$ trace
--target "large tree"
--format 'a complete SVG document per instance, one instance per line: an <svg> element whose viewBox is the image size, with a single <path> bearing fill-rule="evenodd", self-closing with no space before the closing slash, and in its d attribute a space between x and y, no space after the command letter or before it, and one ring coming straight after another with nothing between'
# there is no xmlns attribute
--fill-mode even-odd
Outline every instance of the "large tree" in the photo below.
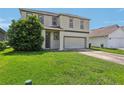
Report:
<svg viewBox="0 0 124 93"><path fill-rule="evenodd" d="M12 23L9 28L8 31L9 42L10 46L14 48L15 50L20 51L30 51L41 50L42 47L40 46L42 46L43 38L41 34L41 31L44 29L41 23L37 17L35 16L31 16L27 17L28 18L17 20L19 21L12 20Z"/></svg>

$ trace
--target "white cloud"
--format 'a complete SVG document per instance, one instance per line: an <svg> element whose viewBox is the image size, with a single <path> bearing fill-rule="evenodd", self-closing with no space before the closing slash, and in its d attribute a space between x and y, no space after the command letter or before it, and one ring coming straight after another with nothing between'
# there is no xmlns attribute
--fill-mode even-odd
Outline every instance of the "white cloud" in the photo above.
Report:
<svg viewBox="0 0 124 93"><path fill-rule="evenodd" d="M119 12L123 12L124 10L124 8L121 8L117 11Z"/></svg>
<svg viewBox="0 0 124 93"><path fill-rule="evenodd" d="M0 18L0 22L5 22L6 20L4 18Z"/></svg>
<svg viewBox="0 0 124 93"><path fill-rule="evenodd" d="M5 30L7 30L11 22L11 19L13 18L6 18L8 19L2 18L0 16L0 27L1 27Z"/></svg>
<svg viewBox="0 0 124 93"><path fill-rule="evenodd" d="M0 23L0 24L2 28L2 29L7 30L9 27L10 23Z"/></svg>

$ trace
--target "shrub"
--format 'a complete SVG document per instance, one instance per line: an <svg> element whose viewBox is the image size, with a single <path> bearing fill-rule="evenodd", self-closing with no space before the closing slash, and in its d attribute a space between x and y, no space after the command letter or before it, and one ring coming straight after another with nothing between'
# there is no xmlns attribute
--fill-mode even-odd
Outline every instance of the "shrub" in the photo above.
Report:
<svg viewBox="0 0 124 93"><path fill-rule="evenodd" d="M10 48L10 46L8 41L4 41L4 42L6 46L6 48Z"/></svg>
<svg viewBox="0 0 124 93"><path fill-rule="evenodd" d="M36 16L30 16L24 19L21 19L17 21L13 20L12 23L9 28L8 33L8 37L10 46L14 48L15 50L20 51L28 51L41 50L42 43L44 39L43 38L41 34L41 32L43 29L43 27L39 20Z"/></svg>
<svg viewBox="0 0 124 93"><path fill-rule="evenodd" d="M8 41L5 41L3 42L7 45L5 46L9 46L9 42Z"/></svg>
<svg viewBox="0 0 124 93"><path fill-rule="evenodd" d="M6 47L6 45L4 41L0 41L0 51L4 50Z"/></svg>

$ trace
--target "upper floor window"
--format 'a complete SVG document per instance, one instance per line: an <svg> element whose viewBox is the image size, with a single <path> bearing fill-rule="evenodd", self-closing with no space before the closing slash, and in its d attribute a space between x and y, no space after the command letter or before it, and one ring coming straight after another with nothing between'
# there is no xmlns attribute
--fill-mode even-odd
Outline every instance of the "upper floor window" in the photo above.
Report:
<svg viewBox="0 0 124 93"><path fill-rule="evenodd" d="M39 19L42 24L44 24L44 16L42 15L43 16L39 16Z"/></svg>
<svg viewBox="0 0 124 93"><path fill-rule="evenodd" d="M72 28L73 28L73 19L71 19L73 18L69 19L69 27Z"/></svg>
<svg viewBox="0 0 124 93"><path fill-rule="evenodd" d="M52 24L53 26L57 26L57 17L53 16L52 19Z"/></svg>
<svg viewBox="0 0 124 93"><path fill-rule="evenodd" d="M27 11L26 16L32 16L32 13L28 12Z"/></svg>
<svg viewBox="0 0 124 93"><path fill-rule="evenodd" d="M84 25L83 21L80 21L80 29L84 29Z"/></svg>

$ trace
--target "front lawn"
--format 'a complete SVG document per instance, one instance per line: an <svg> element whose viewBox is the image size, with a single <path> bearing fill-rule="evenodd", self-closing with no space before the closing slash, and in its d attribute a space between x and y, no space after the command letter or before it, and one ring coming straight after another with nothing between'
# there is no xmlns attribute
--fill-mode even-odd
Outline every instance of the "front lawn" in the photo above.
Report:
<svg viewBox="0 0 124 93"><path fill-rule="evenodd" d="M33 81L33 84L79 84L124 84L124 66L110 62L106 62L106 61L91 57L80 54L76 52L71 52L67 51L63 52L42 51L38 52L15 52L11 49L7 49L4 51L0 52L0 84L24 84L24 81L30 79Z"/></svg>
<svg viewBox="0 0 124 93"><path fill-rule="evenodd" d="M102 51L111 53L120 54L124 55L124 50L117 49L105 48L92 47L91 49L99 51Z"/></svg>

